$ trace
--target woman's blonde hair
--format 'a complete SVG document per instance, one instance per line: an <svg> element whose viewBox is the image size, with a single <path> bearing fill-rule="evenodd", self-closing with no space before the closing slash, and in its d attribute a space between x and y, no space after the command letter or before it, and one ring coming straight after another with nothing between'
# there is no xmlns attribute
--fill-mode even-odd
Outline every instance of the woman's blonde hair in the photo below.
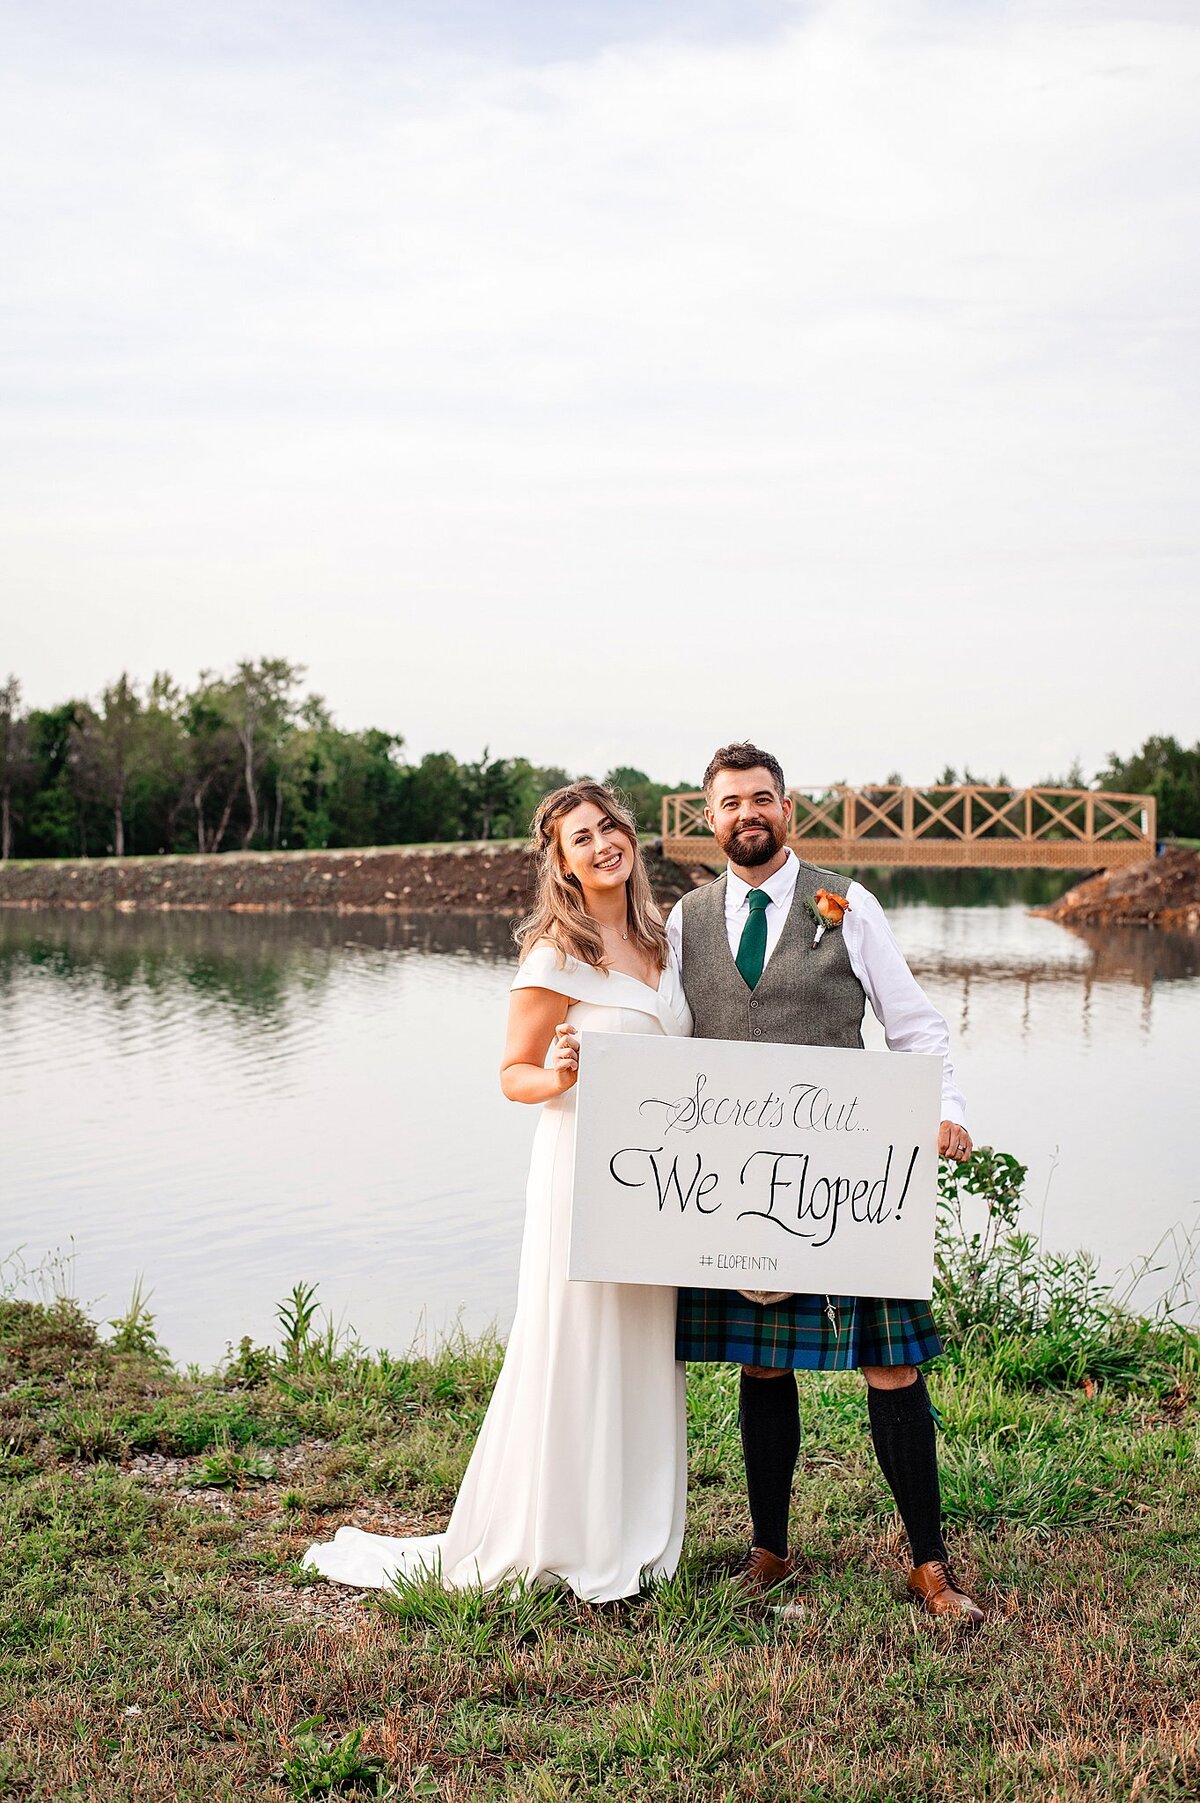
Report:
<svg viewBox="0 0 1200 1803"><path fill-rule="evenodd" d="M537 891L532 909L515 930L522 957L542 938L550 938L562 952L598 969L607 969L601 929L587 912L578 880L564 869L561 852L561 820L580 805L590 801L599 808L631 846L632 866L627 885L627 928L629 941L639 947L660 971L667 963L666 932L655 906L649 879L638 842L635 816L617 793L597 781L582 780L554 790L543 798L534 816L531 829L531 844L537 867Z"/></svg>

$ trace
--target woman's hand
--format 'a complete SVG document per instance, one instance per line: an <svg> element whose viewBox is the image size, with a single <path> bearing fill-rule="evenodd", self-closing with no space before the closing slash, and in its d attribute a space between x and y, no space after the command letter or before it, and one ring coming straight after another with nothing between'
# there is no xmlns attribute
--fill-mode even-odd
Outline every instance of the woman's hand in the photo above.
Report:
<svg viewBox="0 0 1200 1803"><path fill-rule="evenodd" d="M943 1120L940 1124L938 1140L938 1156L948 1157L961 1163L970 1158L973 1148L971 1137L964 1127L950 1120Z"/></svg>
<svg viewBox="0 0 1200 1803"><path fill-rule="evenodd" d="M554 1028L554 1038L551 1049L549 1067L555 1074L563 1092L573 1086L578 1078L579 1048L578 1034L565 1022L561 1022Z"/></svg>

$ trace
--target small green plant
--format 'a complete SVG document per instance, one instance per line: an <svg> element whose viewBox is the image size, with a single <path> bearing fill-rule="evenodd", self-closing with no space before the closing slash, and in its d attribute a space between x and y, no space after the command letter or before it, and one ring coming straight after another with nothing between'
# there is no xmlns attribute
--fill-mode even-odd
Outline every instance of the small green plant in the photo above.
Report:
<svg viewBox="0 0 1200 1803"><path fill-rule="evenodd" d="M109 1410L98 1404L93 1406L84 1405L62 1408L55 1425L55 1437L64 1451L89 1460L120 1459L127 1450L126 1438Z"/></svg>
<svg viewBox="0 0 1200 1803"><path fill-rule="evenodd" d="M364 1729L356 1728L336 1742L316 1731L323 1726L324 1717L317 1715L299 1724L293 1737L294 1751L283 1767L283 1776L294 1799L323 1799L335 1796L381 1797L387 1794L382 1760L362 1753Z"/></svg>
<svg viewBox="0 0 1200 1803"><path fill-rule="evenodd" d="M269 1480L274 1474L274 1468L252 1443L240 1446L234 1444L227 1431L221 1430L211 1448L204 1456L198 1471L192 1479L193 1487L213 1487L241 1489L253 1483Z"/></svg>
<svg viewBox="0 0 1200 1803"><path fill-rule="evenodd" d="M946 1158L939 1160L938 1187L938 1268L944 1282L967 1308L984 1283L999 1241L1016 1229L1028 1169L1013 1156L981 1145L961 1164ZM971 1202L983 1203L984 1215L981 1227L970 1225Z"/></svg>
<svg viewBox="0 0 1200 1803"><path fill-rule="evenodd" d="M1110 1310L1108 1287L1098 1280L1095 1261L1086 1253L1048 1254L1033 1236L1017 1230L1027 1168L1013 1156L983 1145L961 1165L944 1159L940 1162L936 1260L938 1310L944 1323L958 1335L980 1326L1004 1334L1041 1332L1051 1320L1068 1318L1075 1331L1105 1326Z"/></svg>
<svg viewBox="0 0 1200 1803"><path fill-rule="evenodd" d="M287 1297L276 1306L275 1314L284 1335L284 1356L289 1364L297 1365L309 1343L313 1322L319 1309L315 1299L318 1286L298 1282Z"/></svg>
<svg viewBox="0 0 1200 1803"><path fill-rule="evenodd" d="M158 1340L154 1327L154 1317L148 1309L149 1295L143 1288L143 1279L139 1274L135 1279L126 1312L107 1323L114 1331L110 1341L111 1348L118 1353L143 1357L165 1365L168 1355Z"/></svg>
<svg viewBox="0 0 1200 1803"><path fill-rule="evenodd" d="M230 1346L223 1373L230 1382L248 1388L253 1388L265 1383L272 1373L276 1364L276 1355L271 1348L255 1346L249 1334L240 1339L236 1353Z"/></svg>
<svg viewBox="0 0 1200 1803"><path fill-rule="evenodd" d="M75 1297L74 1263L76 1256L73 1244L73 1236L69 1236L70 1251L58 1247L31 1266L25 1257L23 1244L0 1257L0 1301L31 1293L45 1305Z"/></svg>
<svg viewBox="0 0 1200 1803"><path fill-rule="evenodd" d="M335 1372L344 1362L352 1366L361 1359L363 1349L351 1330L343 1330L327 1315L321 1332L314 1334L310 1331L304 1349L304 1362L315 1371Z"/></svg>

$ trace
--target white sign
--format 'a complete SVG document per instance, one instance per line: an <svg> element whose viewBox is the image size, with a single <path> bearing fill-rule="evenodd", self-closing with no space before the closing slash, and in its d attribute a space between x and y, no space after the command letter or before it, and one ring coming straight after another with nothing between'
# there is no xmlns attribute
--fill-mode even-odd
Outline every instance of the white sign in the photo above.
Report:
<svg viewBox="0 0 1200 1803"><path fill-rule="evenodd" d="M584 1031L581 1035L569 1277L584 1280L927 1299L931 1298L942 1060L937 1056Z"/></svg>

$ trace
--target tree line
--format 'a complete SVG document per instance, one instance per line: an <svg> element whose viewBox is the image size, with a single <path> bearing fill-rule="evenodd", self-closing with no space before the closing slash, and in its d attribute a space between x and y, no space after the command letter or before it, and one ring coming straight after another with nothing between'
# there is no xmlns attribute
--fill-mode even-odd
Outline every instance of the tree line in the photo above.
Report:
<svg viewBox="0 0 1200 1803"><path fill-rule="evenodd" d="M279 657L241 661L229 673L204 672L189 691L161 672L146 686L123 674L94 701L71 700L47 709L22 709L20 684L14 676L0 687L0 857L64 857L242 849L296 849L522 837L541 795L572 779L566 770L483 753L471 763L439 751L410 762L401 735L374 728L349 733L336 725L323 698L304 690L304 668ZM1090 786L1076 765L1061 784L1155 795L1161 836L1200 838L1200 743L1188 749L1172 737L1154 736L1129 758L1113 753ZM662 784L633 767L618 767L604 776L628 795L644 832L659 830L663 795L699 787L697 782ZM939 782L961 780L947 767Z"/></svg>
<svg viewBox="0 0 1200 1803"><path fill-rule="evenodd" d="M289 849L522 837L542 794L572 779L564 769L535 765L523 758L492 758L486 747L477 761L461 762L449 752L431 752L415 762L405 758L402 735L373 728L351 733L336 726L324 698L304 690L304 667L279 658L240 661L230 673L204 672L190 691L162 672L144 686L124 673L94 701L71 700L46 709L22 709L20 682L12 676L0 688L0 857L57 857ZM643 831L658 829L663 795L695 784L661 785L633 768L618 768L605 775L630 795Z"/></svg>

